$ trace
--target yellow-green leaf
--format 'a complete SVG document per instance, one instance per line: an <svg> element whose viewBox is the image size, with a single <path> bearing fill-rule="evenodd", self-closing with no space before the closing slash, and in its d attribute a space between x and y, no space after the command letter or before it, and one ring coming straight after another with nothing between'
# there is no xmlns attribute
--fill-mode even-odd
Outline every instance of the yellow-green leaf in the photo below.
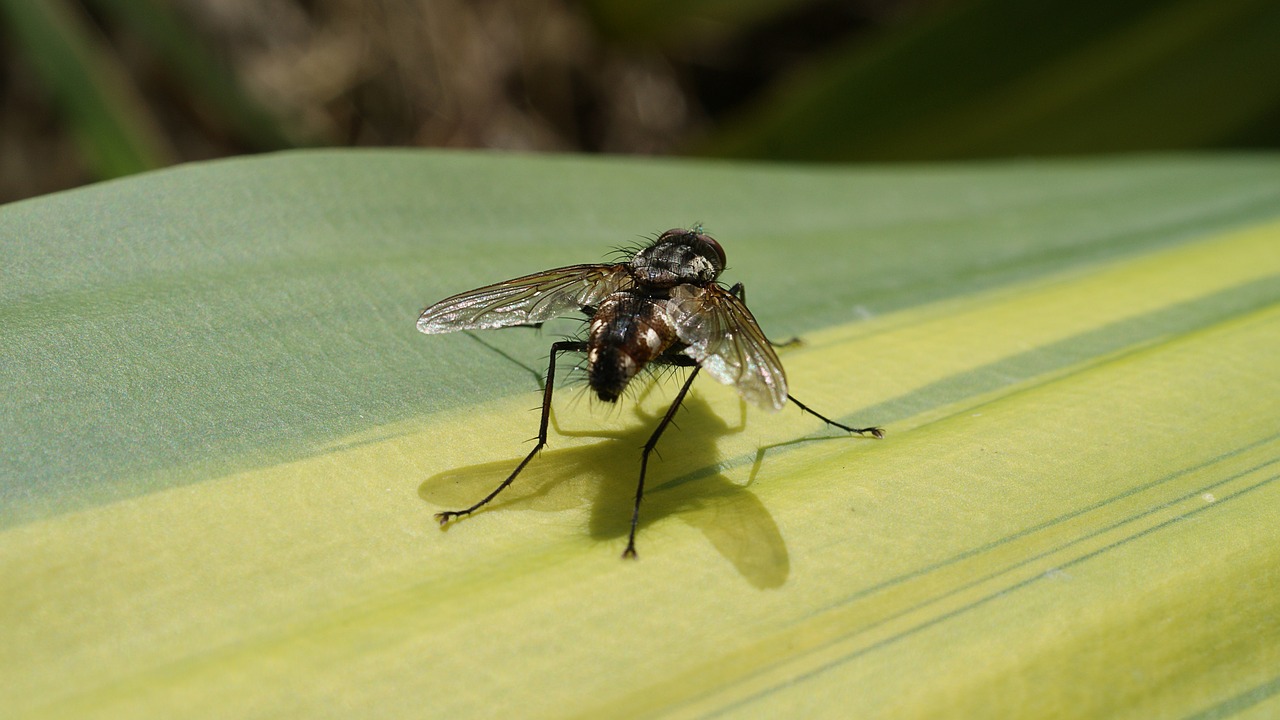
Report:
<svg viewBox="0 0 1280 720"><path fill-rule="evenodd" d="M442 153L296 153L177 168L0 208L0 707L5 717L485 716L1016 717L1264 717L1280 713L1280 170L1275 158L1158 158L899 169L845 169ZM886 426L884 441L847 437L791 407L776 415L742 406L733 390L701 377L651 468L636 563L621 560L641 446L675 393L673 380L644 385L618 408L601 407L570 381L558 390L550 446L493 506L440 532L430 515L475 501L499 482L529 449L549 341L577 325L439 337L414 332L416 311L449 293L552 266L597 260L608 247L700 219L720 241L766 332L805 341L780 351L795 397L843 421Z"/></svg>

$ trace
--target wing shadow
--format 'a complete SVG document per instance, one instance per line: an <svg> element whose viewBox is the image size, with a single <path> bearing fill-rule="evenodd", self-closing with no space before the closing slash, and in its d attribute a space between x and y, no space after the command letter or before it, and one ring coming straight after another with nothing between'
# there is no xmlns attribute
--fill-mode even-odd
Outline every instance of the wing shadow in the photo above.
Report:
<svg viewBox="0 0 1280 720"><path fill-rule="evenodd" d="M690 394L650 460L638 540L640 555L644 558L645 527L666 516L675 516L699 530L748 582L759 588L781 587L789 575L789 556L780 531L768 511L752 492L720 473L717 439L742 431L742 422L732 427L695 393ZM631 406L638 423L619 432L564 429L555 424L549 441L554 444L556 435L600 438L603 442L567 449L547 448L528 465L512 485L475 516L488 512L531 511L550 512L589 506L588 532L596 540L618 542L619 553L628 532L642 448L662 416L646 413L637 404ZM469 506L497 486L519 463L520 455L507 460L457 468L431 476L419 488L419 496L436 509L452 509Z"/></svg>

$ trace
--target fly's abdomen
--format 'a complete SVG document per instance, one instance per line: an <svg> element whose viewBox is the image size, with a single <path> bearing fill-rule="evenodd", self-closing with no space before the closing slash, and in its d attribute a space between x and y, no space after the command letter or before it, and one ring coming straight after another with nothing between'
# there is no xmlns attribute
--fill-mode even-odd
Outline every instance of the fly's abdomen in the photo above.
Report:
<svg viewBox="0 0 1280 720"><path fill-rule="evenodd" d="M615 402L632 378L648 363L660 355L675 342L676 336L662 303L626 291L613 294L601 304L592 319L588 339L588 382L601 400Z"/></svg>

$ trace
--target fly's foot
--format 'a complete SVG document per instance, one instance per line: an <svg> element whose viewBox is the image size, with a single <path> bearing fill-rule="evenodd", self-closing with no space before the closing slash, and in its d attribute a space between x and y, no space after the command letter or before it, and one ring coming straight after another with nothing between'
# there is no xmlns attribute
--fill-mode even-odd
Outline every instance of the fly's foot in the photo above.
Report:
<svg viewBox="0 0 1280 720"><path fill-rule="evenodd" d="M435 513L434 517L441 527L444 527L451 520L469 514L465 511L447 511L443 512Z"/></svg>
<svg viewBox="0 0 1280 720"><path fill-rule="evenodd" d="M622 555L622 558L625 559L637 560L638 558L635 548L633 544L629 544L628 546Z"/></svg>
<svg viewBox="0 0 1280 720"><path fill-rule="evenodd" d="M854 429L851 431L860 435L865 435L869 434L878 439L883 439L884 435L884 430L879 427L867 427L869 428Z"/></svg>

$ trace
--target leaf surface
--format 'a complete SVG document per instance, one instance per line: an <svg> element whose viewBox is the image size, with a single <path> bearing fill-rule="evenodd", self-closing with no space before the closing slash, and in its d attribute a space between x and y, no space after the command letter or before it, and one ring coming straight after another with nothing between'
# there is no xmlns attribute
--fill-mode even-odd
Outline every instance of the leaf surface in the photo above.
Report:
<svg viewBox="0 0 1280 720"><path fill-rule="evenodd" d="M0 697L7 717L279 716L869 716L1264 717L1280 706L1280 165L1274 157L1180 157L903 168L838 168L421 152L305 152L184 166L0 208ZM413 329L421 307L458 291L550 267L600 260L608 248L699 220L720 240L765 332L804 341L780 352L795 397L843 422L885 425L884 441L844 437L790 407L774 415L743 406L732 389L701 377L651 468L636 563L620 561L641 447L677 389L673 380L644 384L618 408L600 407L570 380L557 390L551 444L492 507L441 532L430 514L471 504L504 478L529 448L549 343L578 324L428 337Z"/></svg>

